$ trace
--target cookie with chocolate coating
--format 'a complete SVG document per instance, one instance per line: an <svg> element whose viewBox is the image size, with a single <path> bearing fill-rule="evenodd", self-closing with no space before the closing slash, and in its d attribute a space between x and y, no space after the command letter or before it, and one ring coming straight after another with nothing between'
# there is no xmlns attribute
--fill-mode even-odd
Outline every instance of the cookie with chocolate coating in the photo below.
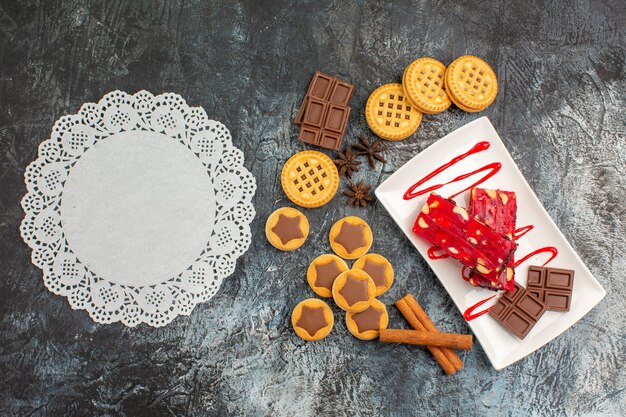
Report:
<svg viewBox="0 0 626 417"><path fill-rule="evenodd" d="M324 301L314 298L310 298L299 303L294 309L292 313L291 320L294 330L299 337L308 341L314 341L322 339L328 335L332 329L334 324L334 317L331 308Z"/></svg>
<svg viewBox="0 0 626 417"><path fill-rule="evenodd" d="M343 272L347 271L349 268L344 260L335 255L329 254L325 254L318 257L312 261L307 270L307 280L310 286L315 293L322 297L328 298L332 297L332 286L336 278Z"/></svg>
<svg viewBox="0 0 626 417"><path fill-rule="evenodd" d="M349 216L339 220L332 226L329 234L330 244L334 252L339 256L345 259L356 259L362 256L368 252L373 242L373 236L370 226L362 219L355 216Z"/></svg>
<svg viewBox="0 0 626 417"><path fill-rule="evenodd" d="M266 222L265 231L266 236L270 244L279 250L288 251L292 251L300 247L305 241L309 233L309 222L305 215L296 209L288 207L283 207L274 211L268 218Z"/></svg>
<svg viewBox="0 0 626 417"><path fill-rule="evenodd" d="M348 312L357 313L363 311L369 307L374 299L376 292L376 287L373 281L368 274L361 270L351 269L340 274L334 281L332 291L333 298L336 304L342 309Z"/></svg>
<svg viewBox="0 0 626 417"><path fill-rule="evenodd" d="M387 291L392 285L394 278L394 271L389 261L381 255L373 253L364 255L353 264L352 269L359 269L365 271L373 280L376 286L376 296L378 297Z"/></svg>
<svg viewBox="0 0 626 417"><path fill-rule="evenodd" d="M363 311L358 313L346 313L346 324L350 333L361 340L371 340L379 337L380 331L382 329L386 329L388 324L389 319L386 307L381 301L374 299L369 307Z"/></svg>

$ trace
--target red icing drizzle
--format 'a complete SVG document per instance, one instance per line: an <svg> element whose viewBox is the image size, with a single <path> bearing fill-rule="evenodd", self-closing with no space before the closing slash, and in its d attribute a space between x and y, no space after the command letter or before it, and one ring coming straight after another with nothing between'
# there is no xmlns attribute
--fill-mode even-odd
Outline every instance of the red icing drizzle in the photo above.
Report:
<svg viewBox="0 0 626 417"><path fill-rule="evenodd" d="M464 265L461 271L461 275L462 279L468 282L469 282L470 278L469 273L472 271L468 267Z"/></svg>
<svg viewBox="0 0 626 417"><path fill-rule="evenodd" d="M541 266L544 266L553 260L558 254L558 249L554 247L543 247L531 252L522 258L516 261L514 265L515 268L519 266L519 265L533 256L542 253L551 253L551 257Z"/></svg>
<svg viewBox="0 0 626 417"><path fill-rule="evenodd" d="M429 193L451 183L462 180L480 172L486 171L490 171L479 180L473 184L449 197L452 198L471 188L475 187L494 175L501 169L501 163L497 162L489 164L469 173L461 175L446 183L434 185L418 192L416 189L432 178L469 156L485 150L490 147L490 143L486 141L481 141L475 145L468 151L454 158L436 169L421 179L409 188L403 196L404 200L409 200L424 194Z"/></svg>
<svg viewBox="0 0 626 417"><path fill-rule="evenodd" d="M449 254L447 253L443 250L435 246L431 246L427 251L427 253L428 257L432 260L443 259L449 257Z"/></svg>
<svg viewBox="0 0 626 417"><path fill-rule="evenodd" d="M476 309L488 301L494 298L497 294L491 296L478 302L464 311L463 316L466 321L470 321L485 314L489 312L489 311L493 306L480 311L477 313L473 314L474 310Z"/></svg>
<svg viewBox="0 0 626 417"><path fill-rule="evenodd" d="M528 225L519 228L514 231L513 236L513 240L517 240L519 239L529 232L534 228L534 225Z"/></svg>

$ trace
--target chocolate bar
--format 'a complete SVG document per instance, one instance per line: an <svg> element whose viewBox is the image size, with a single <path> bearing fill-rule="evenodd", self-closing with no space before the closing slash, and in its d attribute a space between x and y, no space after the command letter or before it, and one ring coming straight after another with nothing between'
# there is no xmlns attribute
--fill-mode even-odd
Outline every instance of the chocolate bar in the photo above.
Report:
<svg viewBox="0 0 626 417"><path fill-rule="evenodd" d="M434 193L431 193L416 220L413 228L413 232L444 251L450 256L471 269L476 270L484 275L489 274L493 271L497 273L505 269L509 259L517 247L515 243L503 235L498 233L484 223L472 216L462 207L457 205L451 200L446 199Z"/></svg>
<svg viewBox="0 0 626 417"><path fill-rule="evenodd" d="M528 272L527 291L534 295L545 304L549 310L566 312L570 310L572 296L574 277L574 271L566 269L554 268L535 266L530 266Z"/></svg>
<svg viewBox="0 0 626 417"><path fill-rule="evenodd" d="M516 195L514 192L479 188L472 188L470 195L470 204L469 213L493 228L497 233L501 233L511 240L516 227L516 216L517 212ZM469 282L473 285L495 290L501 290L512 291L514 287L514 279L515 275L514 262L514 256L512 255L509 260L506 269L497 273L493 271L491 273L482 275L475 271L470 272L469 277Z"/></svg>
<svg viewBox="0 0 626 417"><path fill-rule="evenodd" d="M294 123L301 126L299 138L302 142L329 149L338 150L340 148L350 112L349 101L354 91L354 86L323 73L315 72L306 95Z"/></svg>
<svg viewBox="0 0 626 417"><path fill-rule="evenodd" d="M504 292L504 294L492 308L489 312L490 315L518 337L522 340L528 334L547 309L547 306L540 300L519 284L515 283L513 291Z"/></svg>

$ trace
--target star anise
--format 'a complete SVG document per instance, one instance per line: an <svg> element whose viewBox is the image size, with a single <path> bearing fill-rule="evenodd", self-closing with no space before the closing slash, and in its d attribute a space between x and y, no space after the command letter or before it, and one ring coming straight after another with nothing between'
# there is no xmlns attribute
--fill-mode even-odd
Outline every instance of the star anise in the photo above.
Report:
<svg viewBox="0 0 626 417"><path fill-rule="evenodd" d="M382 140L378 138L375 142L371 143L368 140L364 135L360 135L359 138L360 144L354 145L357 150L356 155L367 155L369 160L370 166L375 170L376 160L377 160L383 163L387 162L381 154L388 148L382 144Z"/></svg>
<svg viewBox="0 0 626 417"><path fill-rule="evenodd" d="M346 174L348 178L351 178L353 172L358 172L361 161L357 160L357 154L353 153L350 145L348 145L343 152L338 151L338 159L333 160L339 169L339 175Z"/></svg>
<svg viewBox="0 0 626 417"><path fill-rule="evenodd" d="M362 179L359 183L355 184L354 182L350 181L347 190L342 193L348 197L346 204L348 205L352 205L356 207L361 207L365 208L368 202L372 202L374 200L373 196L369 194L371 187L370 185L365 185Z"/></svg>

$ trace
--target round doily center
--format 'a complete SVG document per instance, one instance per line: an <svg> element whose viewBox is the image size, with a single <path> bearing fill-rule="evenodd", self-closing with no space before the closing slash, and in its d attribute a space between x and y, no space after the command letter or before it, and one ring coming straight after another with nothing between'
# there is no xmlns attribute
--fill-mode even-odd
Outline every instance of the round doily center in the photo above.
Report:
<svg viewBox="0 0 626 417"><path fill-rule="evenodd" d="M153 285L173 278L188 268L201 254L206 247L214 224L215 204L213 187L205 166L188 148L175 139L159 133L142 131L120 133L99 141L82 155L71 170L64 186L61 202L61 216L63 229L69 246L79 260L98 276L111 282L136 286Z"/></svg>

